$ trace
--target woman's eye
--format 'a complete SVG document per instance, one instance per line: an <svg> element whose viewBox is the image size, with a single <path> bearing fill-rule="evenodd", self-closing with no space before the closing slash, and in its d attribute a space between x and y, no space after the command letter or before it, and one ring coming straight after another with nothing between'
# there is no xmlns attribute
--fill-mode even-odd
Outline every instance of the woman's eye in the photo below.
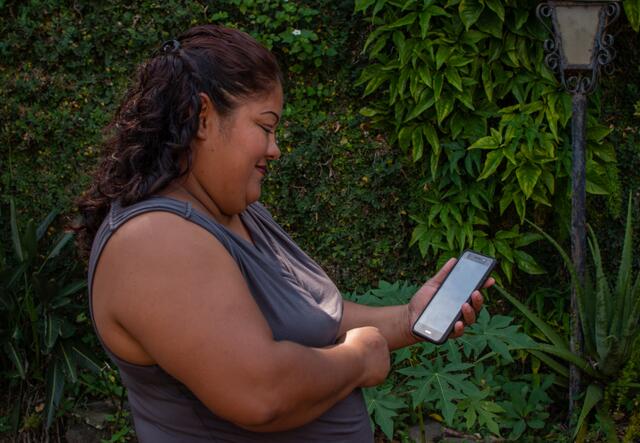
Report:
<svg viewBox="0 0 640 443"><path fill-rule="evenodd" d="M274 132L273 128L268 127L263 125L259 125L264 131L270 134Z"/></svg>

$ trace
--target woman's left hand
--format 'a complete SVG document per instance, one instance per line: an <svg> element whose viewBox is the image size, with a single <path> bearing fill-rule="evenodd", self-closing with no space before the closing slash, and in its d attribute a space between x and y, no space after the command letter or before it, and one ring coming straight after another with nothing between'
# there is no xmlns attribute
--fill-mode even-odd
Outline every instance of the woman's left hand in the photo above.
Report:
<svg viewBox="0 0 640 443"><path fill-rule="evenodd" d="M408 306L409 316L409 328L411 328L426 305L431 299L444 280L456 263L457 259L453 258L446 262L444 266L438 271L436 275L427 281L416 293L412 298ZM462 305L462 319L457 321L449 338L456 338L463 335L465 324L470 325L476 322L476 313L481 310L483 303L483 298L481 292L477 290L471 294L471 304L467 303ZM495 280L489 276L482 288L487 288L495 284Z"/></svg>

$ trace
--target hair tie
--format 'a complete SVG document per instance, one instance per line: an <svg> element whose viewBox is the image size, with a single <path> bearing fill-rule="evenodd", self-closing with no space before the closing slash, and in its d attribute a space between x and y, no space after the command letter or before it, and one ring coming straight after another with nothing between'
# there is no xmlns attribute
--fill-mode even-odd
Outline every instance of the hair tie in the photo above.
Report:
<svg viewBox="0 0 640 443"><path fill-rule="evenodd" d="M172 55L177 53L181 48L180 42L176 39L172 39L164 42L161 47L160 52L165 55Z"/></svg>

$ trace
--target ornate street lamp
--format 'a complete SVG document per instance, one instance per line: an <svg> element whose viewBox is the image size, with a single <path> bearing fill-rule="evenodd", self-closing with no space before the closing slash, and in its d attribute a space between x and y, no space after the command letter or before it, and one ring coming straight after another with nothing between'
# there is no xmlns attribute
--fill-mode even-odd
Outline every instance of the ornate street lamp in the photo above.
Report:
<svg viewBox="0 0 640 443"><path fill-rule="evenodd" d="M619 4L615 1L584 1L551 1L540 4L537 8L538 17L551 33L553 38L545 40L544 47L548 54L545 59L546 64L559 75L565 89L572 94L573 113L572 118L572 143L573 155L572 178L572 202L571 225L572 259L577 272L580 284L584 284L586 241L585 217L586 186L585 145L586 127L585 123L587 95L595 89L601 70L611 71L610 63L615 55L613 48L613 36L606 33L606 27L618 17L620 10ZM583 340L578 313L576 289L573 287L571 297L571 351L580 355ZM580 386L579 372L573 364L570 369L569 406L569 416L572 417ZM547 24L549 20L552 24L552 31Z"/></svg>

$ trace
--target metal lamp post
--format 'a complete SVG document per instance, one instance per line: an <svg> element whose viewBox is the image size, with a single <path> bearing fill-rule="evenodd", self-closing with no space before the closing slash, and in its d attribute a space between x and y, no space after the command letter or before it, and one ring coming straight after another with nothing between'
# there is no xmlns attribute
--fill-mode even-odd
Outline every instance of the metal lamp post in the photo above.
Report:
<svg viewBox="0 0 640 443"><path fill-rule="evenodd" d="M537 8L538 17L551 33L553 38L545 40L544 47L548 54L545 59L546 64L559 75L563 86L572 96L573 111L572 118L572 148L573 152L572 175L572 199L571 228L572 260L577 272L580 284L584 284L586 243L586 217L585 213L586 191L585 145L586 129L585 123L587 100L587 95L595 89L601 69L610 70L610 63L615 55L613 48L613 36L605 32L607 26L618 17L620 10L619 4L615 1L584 1L551 1L540 4ZM571 295L571 338L570 345L573 353L581 354L583 338L578 313L577 294L574 286ZM569 404L569 417L572 417L580 386L579 372L573 364L570 368ZM546 21L551 21L553 30L546 25Z"/></svg>

